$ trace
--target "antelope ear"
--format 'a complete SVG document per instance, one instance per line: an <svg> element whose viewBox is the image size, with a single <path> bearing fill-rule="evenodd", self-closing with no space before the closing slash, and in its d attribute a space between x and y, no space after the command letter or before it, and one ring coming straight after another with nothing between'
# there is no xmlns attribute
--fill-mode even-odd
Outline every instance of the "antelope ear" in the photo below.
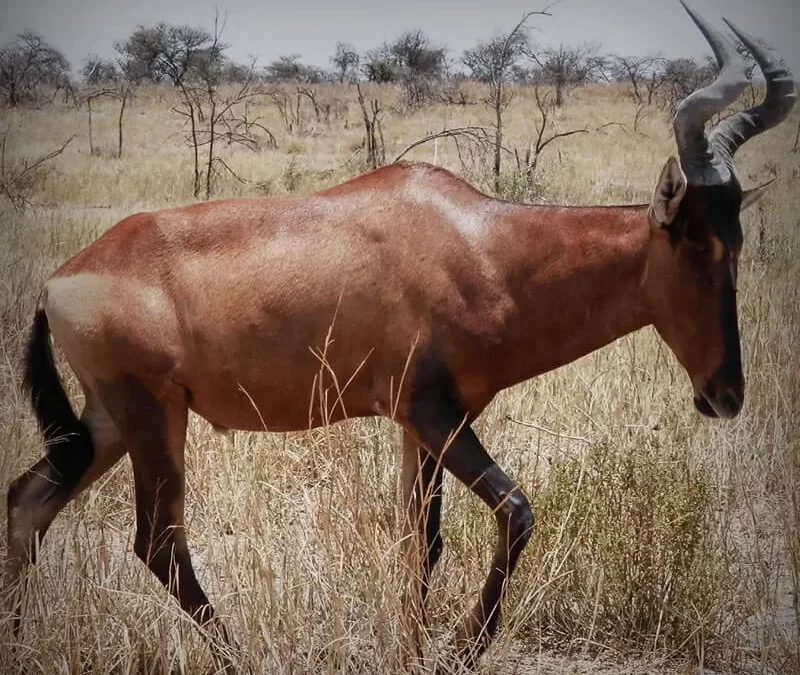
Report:
<svg viewBox="0 0 800 675"><path fill-rule="evenodd" d="M769 188L775 180L774 178L760 186L743 191L742 200L740 210L742 212L757 203L766 193Z"/></svg>
<svg viewBox="0 0 800 675"><path fill-rule="evenodd" d="M663 228L671 224L678 212L681 201L686 191L687 181L678 161L675 157L671 156L667 161L660 175L649 211L650 218L654 225Z"/></svg>

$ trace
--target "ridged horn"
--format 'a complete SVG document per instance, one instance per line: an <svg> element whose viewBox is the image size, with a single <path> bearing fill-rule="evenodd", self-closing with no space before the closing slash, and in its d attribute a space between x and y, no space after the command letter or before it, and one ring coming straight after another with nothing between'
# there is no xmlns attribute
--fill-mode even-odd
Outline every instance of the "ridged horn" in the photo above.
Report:
<svg viewBox="0 0 800 675"><path fill-rule="evenodd" d="M717 78L707 86L694 92L680 102L673 121L673 125L682 167L689 178L703 176L710 166L717 166L723 179L728 173L728 168L722 157L715 155L705 132L705 123L713 116L735 100L748 84L744 59L738 54L732 42L723 34L708 23L698 14L681 0L682 4L694 22L701 31L712 48L720 69Z"/></svg>
<svg viewBox="0 0 800 675"><path fill-rule="evenodd" d="M789 113L796 100L795 84L792 74L779 55L765 43L743 32L729 21L724 19L728 26L750 52L758 64L766 80L766 94L762 103L747 110L739 112L720 122L714 129L709 138L713 151L721 154L730 164L737 149L753 137L779 124Z"/></svg>

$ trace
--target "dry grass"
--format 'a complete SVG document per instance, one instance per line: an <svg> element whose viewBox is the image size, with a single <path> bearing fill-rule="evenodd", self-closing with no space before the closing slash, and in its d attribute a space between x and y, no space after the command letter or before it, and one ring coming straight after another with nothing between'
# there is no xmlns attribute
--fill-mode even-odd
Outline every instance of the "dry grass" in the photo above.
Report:
<svg viewBox="0 0 800 675"><path fill-rule="evenodd" d="M693 412L686 378L651 330L642 331L560 370L501 394L475 425L494 457L520 482L536 506L538 530L514 579L502 635L483 661L482 672L674 672L674 661L786 674L800 671L800 433L800 360L798 323L800 256L800 154L789 153L798 112L790 122L747 145L736 159L747 185L777 169L780 178L762 204L744 217L746 239L739 293L748 400L741 416L730 423L709 422ZM392 673L396 668L402 571L398 568L397 429L383 420L352 422L303 434L217 436L203 420L191 419L187 458L189 534L199 576L242 646L242 664L255 673ZM4 290L0 295L0 374L4 395L0 410L0 483L4 486L42 453L34 422L17 387L21 346L41 282L56 266L130 212L185 203L191 193L190 153L182 143L180 120L170 113L174 92L157 88L140 92L127 113L125 151L122 160L89 154L85 113L65 106L2 113L18 160L41 156L72 134L76 140L39 177L36 209L20 213L0 204L0 261ZM127 459L56 519L31 580L25 628L13 649L8 614L0 614L0 671L36 673L210 673L210 655L197 631L132 552L133 520L131 477ZM559 129L622 123L553 144L541 159L534 196L553 203L614 203L645 202L673 142L665 117L655 112L633 133L634 106L615 89L579 89L554 119ZM303 192L336 183L363 169L361 120L353 91L333 86L322 94L345 111L328 125L307 121L288 135L274 109L264 105L263 120L279 139L278 150L225 149L225 159L247 182L223 181L219 195ZM444 520L445 554L433 578L430 656L446 670L449 629L475 595L489 563L494 523L481 503L448 478ZM383 125L389 159L419 137L452 126L490 123L484 106L435 107L411 113L395 111L397 92L375 88L386 109ZM418 147L410 157L446 165L488 188L489 179L478 155L461 162L451 141ZM530 92L519 91L507 114L507 145L526 148L536 108ZM116 139L114 105L107 101L94 116L95 144L113 149Z"/></svg>

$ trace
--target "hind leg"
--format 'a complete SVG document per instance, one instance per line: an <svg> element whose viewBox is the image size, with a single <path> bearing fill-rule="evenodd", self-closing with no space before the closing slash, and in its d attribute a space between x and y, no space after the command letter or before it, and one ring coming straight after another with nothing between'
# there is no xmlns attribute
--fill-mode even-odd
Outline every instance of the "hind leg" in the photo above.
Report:
<svg viewBox="0 0 800 675"><path fill-rule="evenodd" d="M172 394L169 401L160 400L143 384L132 378L126 378L114 385L109 393L115 403L110 407L124 433L129 450L134 474L137 528L134 547L137 555L178 601L182 609L209 633L213 653L226 667L230 666L228 648L231 644L224 626L215 617L214 611L195 575L187 543L184 516L185 479L184 450L188 413L184 392Z"/></svg>
<svg viewBox="0 0 800 675"><path fill-rule="evenodd" d="M7 524L8 550L4 587L13 595L14 617L14 634L18 633L21 617L20 613L25 575L28 564L35 562L37 548L53 520L65 505L107 471L126 453L118 432L105 409L91 392L86 389L86 405L82 414L80 430L56 443L48 445L46 456L11 483L8 492Z"/></svg>

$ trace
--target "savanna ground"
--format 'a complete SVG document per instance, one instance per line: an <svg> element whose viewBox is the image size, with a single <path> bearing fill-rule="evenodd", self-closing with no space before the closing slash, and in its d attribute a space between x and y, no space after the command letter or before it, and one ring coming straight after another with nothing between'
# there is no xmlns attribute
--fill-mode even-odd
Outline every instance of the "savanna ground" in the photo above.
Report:
<svg viewBox="0 0 800 675"><path fill-rule="evenodd" d="M489 450L531 497L538 527L512 582L501 635L481 663L481 673L659 672L800 673L800 436L797 423L800 400L800 286L800 154L791 153L799 110L786 124L746 144L736 159L746 187L778 174L770 193L743 218L746 242L740 269L739 300L748 399L734 422L707 421L694 411L688 379L650 328L561 369L503 393L474 425ZM398 430L387 420L361 420L300 434L217 434L202 419L190 420L187 462L189 539L202 582L242 646L241 666L253 673L390 673L396 671L402 573L399 567ZM24 187L35 205L22 210L0 203L2 241L0 483L3 488L42 454L37 428L18 386L22 345L43 279L56 267L127 214L192 202L192 161L171 89L141 89L126 111L124 156L115 158L117 104L109 99L94 106L94 156L88 149L86 111L58 101L36 109L2 110L7 171L76 137ZM133 553L134 516L131 473L127 459L68 507L52 526L31 579L23 632L13 639L7 607L0 614L0 673L211 673L213 663L200 634ZM636 108L620 88L596 86L577 90L553 117L557 131L588 127L591 131L555 141L544 151L531 186L515 173L513 156L504 154L503 194L558 204L648 202L661 166L675 146L666 114L652 109L632 131ZM223 176L216 196L302 193L338 183L364 169L363 124L354 89L331 86L321 93L345 104L327 125L306 120L289 133L267 101L251 104L278 139L278 148L221 147L221 155L245 182ZM488 568L495 524L483 504L448 477L443 526L445 553L432 578L429 665L447 668L449 630L472 601ZM491 111L482 105L396 109L397 91L377 88L369 93L384 101L383 132L389 161L414 140L447 127L492 123ZM406 159L434 161L491 190L488 156L442 140L417 147ZM531 90L521 90L506 111L506 147L526 149L539 119Z"/></svg>

